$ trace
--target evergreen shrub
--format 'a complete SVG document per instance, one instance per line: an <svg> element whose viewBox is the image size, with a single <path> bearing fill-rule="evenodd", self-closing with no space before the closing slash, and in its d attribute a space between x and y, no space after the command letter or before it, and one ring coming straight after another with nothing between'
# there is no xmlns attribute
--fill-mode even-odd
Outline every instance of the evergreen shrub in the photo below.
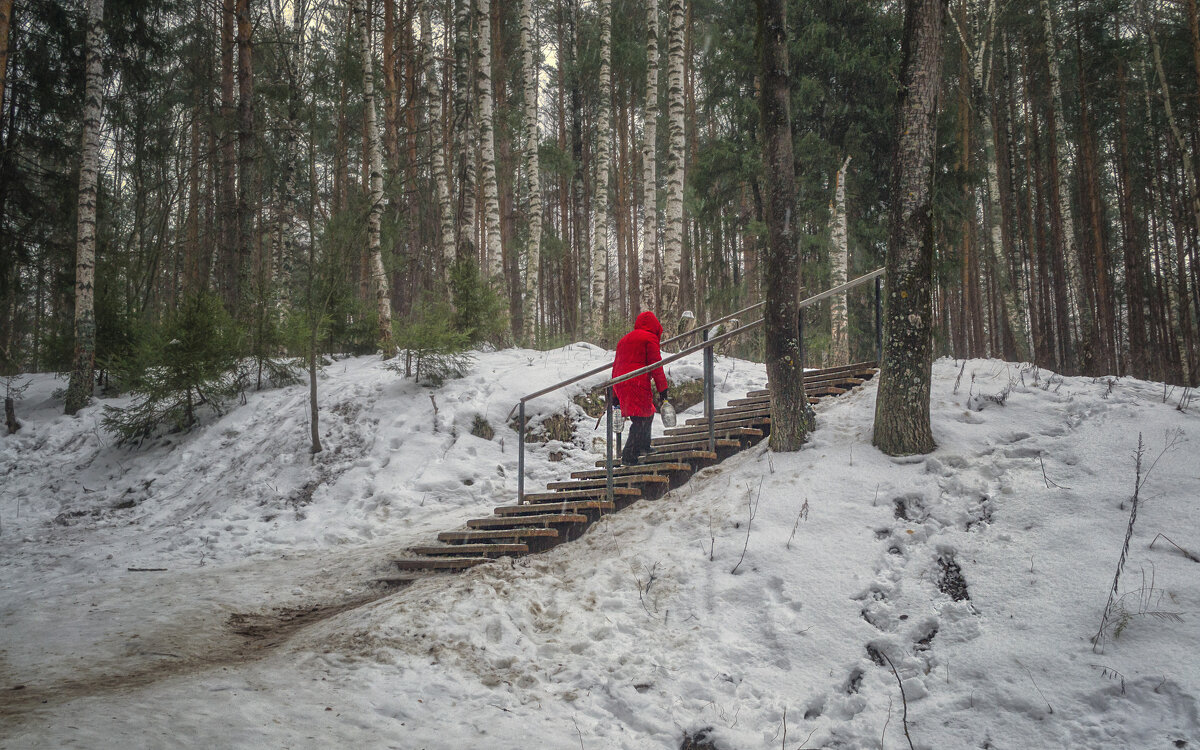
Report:
<svg viewBox="0 0 1200 750"><path fill-rule="evenodd" d="M173 430L188 430L198 422L198 410L205 407L217 415L222 414L226 403L242 391L243 381L239 375L238 360L239 332L217 297L205 292L186 300L165 322L163 326L138 347L136 355L123 365L122 380L128 383L134 395L134 402L124 408L105 406L103 425L117 436L119 444L141 441L153 435L160 427L168 426Z"/></svg>
<svg viewBox="0 0 1200 750"><path fill-rule="evenodd" d="M473 364L474 358L467 350L471 343L469 334L454 329L452 314L447 303L442 301L427 304L414 312L414 318L407 322L394 324L394 340L401 355L388 361L386 367L429 387L440 387L446 380L464 377Z"/></svg>

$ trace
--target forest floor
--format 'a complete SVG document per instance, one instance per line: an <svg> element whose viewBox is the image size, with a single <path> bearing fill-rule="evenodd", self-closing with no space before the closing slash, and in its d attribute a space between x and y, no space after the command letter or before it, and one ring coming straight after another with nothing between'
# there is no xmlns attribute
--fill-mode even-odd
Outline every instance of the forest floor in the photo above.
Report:
<svg viewBox="0 0 1200 750"><path fill-rule="evenodd" d="M396 375L370 356L327 365L320 381L323 453L308 453L307 385L267 389L190 433L165 435L136 448L118 447L98 423L107 398L72 418L61 415L60 380L36 375L17 407L24 429L0 442L0 748L65 747L525 747L532 736L545 748L678 748L685 736L705 735L720 750L889 747L940 748L1200 748L1200 566L1178 548L1200 555L1200 402L1181 409L1182 390L1130 379L1065 378L1027 366L985 360L935 362L931 402L938 449L928 456L891 460L870 446L874 384L818 406L818 429L802 452L772 455L763 444L696 475L686 486L603 519L574 544L396 588L380 585L393 557L516 498L516 435L505 423L519 396L603 363L609 352L579 344L549 351L479 352L468 376L432 390ZM535 489L594 463L594 428L567 392L532 401L535 421L569 412L577 428L571 440L529 446L527 488ZM1129 522L1139 434L1145 445L1137 516L1112 618L1099 647L1093 647ZM720 357L718 405L764 385L762 365ZM672 381L699 376L701 361L688 359L668 369ZM470 434L478 418L495 428L491 440Z"/></svg>

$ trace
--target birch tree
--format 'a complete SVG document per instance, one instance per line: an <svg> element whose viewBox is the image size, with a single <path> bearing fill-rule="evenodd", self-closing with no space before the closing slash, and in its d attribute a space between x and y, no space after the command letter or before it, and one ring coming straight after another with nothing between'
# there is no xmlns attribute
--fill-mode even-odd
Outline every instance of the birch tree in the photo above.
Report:
<svg viewBox="0 0 1200 750"><path fill-rule="evenodd" d="M533 0L525 0L522 7L521 28L521 42L523 53L523 66L525 73L525 97L524 122L526 133L526 169L528 177L529 233L525 270L525 285L523 307L524 338L527 346L534 347L537 341L539 294L540 247L542 228L542 204L540 180L539 153L538 102L540 62L534 18Z"/></svg>
<svg viewBox="0 0 1200 750"><path fill-rule="evenodd" d="M684 99L685 45L684 31L685 19L684 0L668 0L669 27L668 46L668 141L663 271L660 317L673 320L679 313L680 266L682 258L685 127L684 117L685 105Z"/></svg>
<svg viewBox="0 0 1200 750"><path fill-rule="evenodd" d="M96 329L94 297L96 233L96 217L99 171L99 141L102 101L103 71L101 56L103 0L88 0L85 42L85 83L82 131L82 156L78 192L75 280L74 351L73 366L65 398L65 413L72 415L86 405L91 396L95 361Z"/></svg>
<svg viewBox="0 0 1200 750"><path fill-rule="evenodd" d="M830 282L832 288L847 282L849 259L847 221L845 199L845 182L851 157L847 155L835 178L835 197L831 207L832 225L832 244L830 260L831 271ZM849 364L849 348L847 302L846 292L835 296L831 300L830 312L831 334L831 366L839 366Z"/></svg>
<svg viewBox="0 0 1200 750"><path fill-rule="evenodd" d="M502 285L503 271L503 257L500 227L500 215L495 158L495 146L490 11L490 0L475 0L476 52L476 81L479 112L477 124L481 155L480 164L484 217L484 267L486 278L499 289Z"/></svg>
<svg viewBox="0 0 1200 750"><path fill-rule="evenodd" d="M931 429L929 412L932 358L933 174L936 118L942 56L941 31L946 0L906 0L905 24L898 109L898 144L893 160L891 183L893 197L889 220L886 269L883 354L874 425L873 444L888 455L926 454L936 448Z"/></svg>
<svg viewBox="0 0 1200 750"><path fill-rule="evenodd" d="M425 0L416 0L420 21L422 57L425 66L424 77L424 92L429 114L430 136L431 170L436 192L436 199L438 234L438 263L443 283L449 282L448 271L454 260L454 218L451 204L442 136L442 97L435 66L436 55L432 43L432 28L429 5Z"/></svg>
<svg viewBox="0 0 1200 750"><path fill-rule="evenodd" d="M597 11L599 15L601 40L600 55L599 104L597 119L596 156L596 181L593 193L593 219L595 223L594 242L592 253L592 296L590 312L591 335L599 340L603 328L607 302L608 250L608 196L610 161L610 118L611 77L610 68L611 44L611 8L609 0L597 0Z"/></svg>
<svg viewBox="0 0 1200 750"><path fill-rule="evenodd" d="M381 138L377 122L372 51L370 40L370 30L369 17L364 8L364 0L355 0L355 8L360 32L363 74L363 102L365 114L365 132L364 157L369 166L369 207L367 227L367 246L370 275L376 302L379 344L385 359L392 357L392 316L389 283L381 252L381 223L384 196L383 187Z"/></svg>
<svg viewBox="0 0 1200 750"><path fill-rule="evenodd" d="M657 247L657 227L658 221L656 171L655 166L658 111L658 0L646 0L646 47L647 63L646 96L643 132L643 215L641 268L639 276L641 284L640 297L643 311L657 309L658 288L656 283Z"/></svg>

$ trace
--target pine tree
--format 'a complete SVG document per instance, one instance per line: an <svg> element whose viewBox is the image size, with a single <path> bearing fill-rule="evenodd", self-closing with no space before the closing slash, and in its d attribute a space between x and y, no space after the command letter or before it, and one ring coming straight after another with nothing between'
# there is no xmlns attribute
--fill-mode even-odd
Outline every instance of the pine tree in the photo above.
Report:
<svg viewBox="0 0 1200 750"><path fill-rule="evenodd" d="M782 452L799 450L815 425L804 387L798 324L798 298L800 261L791 214L795 200L795 187L790 108L790 86L786 13L786 0L756 0L758 12L758 40L762 86L760 100L763 143L763 162L767 187L766 214L768 237L766 257L766 295L764 313L766 344L766 366L770 389L772 428L770 438L770 449Z"/></svg>
<svg viewBox="0 0 1200 750"><path fill-rule="evenodd" d="M933 174L937 102L942 58L941 29L947 0L906 0L905 23L898 109L898 148L894 157L891 184L894 197L890 213L886 271L883 356L876 408L873 444L889 455L926 454L935 448L930 423L930 393L932 358Z"/></svg>

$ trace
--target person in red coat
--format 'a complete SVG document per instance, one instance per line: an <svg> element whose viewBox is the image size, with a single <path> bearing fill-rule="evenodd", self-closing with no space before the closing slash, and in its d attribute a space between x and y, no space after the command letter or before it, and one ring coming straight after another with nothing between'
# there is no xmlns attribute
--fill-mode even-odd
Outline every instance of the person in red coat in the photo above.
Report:
<svg viewBox="0 0 1200 750"><path fill-rule="evenodd" d="M624 447L621 458L622 464L631 465L638 463L642 455L651 450L651 422L656 411L651 391L652 378L661 397L665 398L668 388L666 377L661 366L648 374L643 374L613 386L614 396L624 416L630 418L631 425L629 438ZM637 316L633 330L618 342L612 373L613 378L662 360L660 342L663 331L661 324L653 312L643 311Z"/></svg>

